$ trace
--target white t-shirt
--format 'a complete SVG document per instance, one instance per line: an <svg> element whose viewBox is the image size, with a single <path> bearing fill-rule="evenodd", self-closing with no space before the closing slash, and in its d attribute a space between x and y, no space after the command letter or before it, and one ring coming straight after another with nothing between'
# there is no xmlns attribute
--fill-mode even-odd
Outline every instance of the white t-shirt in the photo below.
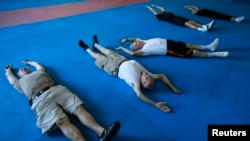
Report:
<svg viewBox="0 0 250 141"><path fill-rule="evenodd" d="M143 52L142 56L155 55L166 55L167 53L167 43L166 39L158 38L152 38L154 39L144 40L140 40L143 41L145 44L142 49L139 50Z"/></svg>
<svg viewBox="0 0 250 141"><path fill-rule="evenodd" d="M153 79L157 79L157 75L152 73L147 70L140 64L137 61L133 60L128 60L130 61L125 61L124 64L123 62L119 68L118 76L119 78L124 80L129 86L133 87L133 84L138 87L140 87L140 82L141 72L144 71L148 73Z"/></svg>

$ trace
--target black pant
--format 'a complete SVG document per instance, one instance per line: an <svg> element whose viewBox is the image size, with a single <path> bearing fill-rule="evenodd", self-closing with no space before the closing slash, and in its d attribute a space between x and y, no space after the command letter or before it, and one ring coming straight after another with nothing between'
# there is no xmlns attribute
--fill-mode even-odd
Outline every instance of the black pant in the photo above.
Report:
<svg viewBox="0 0 250 141"><path fill-rule="evenodd" d="M209 17L212 18L220 19L230 21L232 17L233 16L231 16L221 13L211 10L207 9L203 9L199 10L196 14L196 15Z"/></svg>

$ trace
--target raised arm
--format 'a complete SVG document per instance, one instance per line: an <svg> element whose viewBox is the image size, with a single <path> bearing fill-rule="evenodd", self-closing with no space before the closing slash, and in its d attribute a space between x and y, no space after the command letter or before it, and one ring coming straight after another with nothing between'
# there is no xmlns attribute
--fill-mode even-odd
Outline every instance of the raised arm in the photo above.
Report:
<svg viewBox="0 0 250 141"><path fill-rule="evenodd" d="M140 88L136 86L133 86L133 89L137 96L137 97L143 101L148 103L158 108L164 112L170 112L171 110L167 105L166 107L166 102L158 102L154 101L147 97L142 93Z"/></svg>
<svg viewBox="0 0 250 141"><path fill-rule="evenodd" d="M35 67L37 71L45 71L45 69L42 65L37 62L28 60L23 60L22 62L25 64L31 65L31 66Z"/></svg>
<svg viewBox="0 0 250 141"><path fill-rule="evenodd" d="M126 42L133 42L139 39L140 38L125 38L121 40L120 43L123 44Z"/></svg>
<svg viewBox="0 0 250 141"><path fill-rule="evenodd" d="M157 5L152 4L151 6L157 8L161 13L165 11L166 10L162 7Z"/></svg>
<svg viewBox="0 0 250 141"><path fill-rule="evenodd" d="M18 78L13 74L12 69L12 65L11 64L6 66L5 67L5 74L7 79L12 86L14 86L14 83Z"/></svg>
<svg viewBox="0 0 250 141"><path fill-rule="evenodd" d="M162 74L157 74L158 79L159 79L169 87L173 92L177 93L181 93L181 91L174 86L167 77L166 75Z"/></svg>
<svg viewBox="0 0 250 141"><path fill-rule="evenodd" d="M128 49L121 46L116 48L117 50L121 50L130 55L135 56L142 56L143 54L143 52L139 50L135 51L132 51Z"/></svg>
<svg viewBox="0 0 250 141"><path fill-rule="evenodd" d="M198 11L199 13L199 8L196 6L191 5L188 5L184 6L184 7L192 11L193 14L197 13Z"/></svg>
<svg viewBox="0 0 250 141"><path fill-rule="evenodd" d="M159 14L154 10L154 9L149 6L146 6L147 9L155 15Z"/></svg>

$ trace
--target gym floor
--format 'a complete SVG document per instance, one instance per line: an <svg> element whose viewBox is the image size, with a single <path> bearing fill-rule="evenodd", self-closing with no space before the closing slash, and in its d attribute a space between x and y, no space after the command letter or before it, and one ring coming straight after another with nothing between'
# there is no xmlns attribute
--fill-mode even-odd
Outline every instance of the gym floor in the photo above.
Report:
<svg viewBox="0 0 250 141"><path fill-rule="evenodd" d="M11 63L15 73L21 67L26 66L20 61L27 59L40 62L46 69L50 76L59 84L65 85L83 100L85 108L90 112L101 125L107 126L118 120L121 124L121 128L117 135L111 140L116 141L203 141L208 139L208 125L214 124L239 125L250 125L250 105L249 101L250 95L250 44L249 40L250 26L249 18L250 10L248 0L205 0L201 2L197 0L184 1L180 0L90 0L48 0L38 1L26 0L21 2L17 0L0 0L0 45L1 49L0 92L0 141L10 140L33 141L68 141L59 129L47 134L42 134L40 129L36 127L36 118L29 106L26 97L15 90L6 80L4 67ZM106 73L95 66L94 61L83 49L78 46L78 40L84 40L87 44L92 45L92 37L95 33L98 37L100 44L113 50L120 45L119 41L124 38L131 37L137 37L142 39L163 38L197 44L208 44L216 38L220 39L217 51L229 51L230 55L226 58L180 58L168 56L159 56L137 57L127 55L120 51L117 51L128 58L136 60L153 73L165 73L170 79L183 93L179 95L172 92L162 82L157 82L152 91L143 91L145 95L157 101L166 101L168 106L172 108L173 113L164 113L158 109L138 99L132 89L123 81ZM166 10L203 24L208 23L213 19L194 15L183 7L188 4L196 5L203 8L211 9L234 16L240 16L245 15L245 21L238 23L214 19L216 25L208 32L201 32L189 28L176 26L168 23L159 21L145 7L152 4L163 6ZM77 118L69 115L71 121L79 127L84 136L90 141L97 141L98 137L94 132L80 124Z"/></svg>

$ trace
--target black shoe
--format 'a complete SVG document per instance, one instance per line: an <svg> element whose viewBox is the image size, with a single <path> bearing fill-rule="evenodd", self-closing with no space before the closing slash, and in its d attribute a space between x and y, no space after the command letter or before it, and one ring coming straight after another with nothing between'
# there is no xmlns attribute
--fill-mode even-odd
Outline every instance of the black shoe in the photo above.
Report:
<svg viewBox="0 0 250 141"><path fill-rule="evenodd" d="M104 130L100 137L100 141L108 141L119 131L120 127L120 124L117 120L115 123L108 127L104 129Z"/></svg>
<svg viewBox="0 0 250 141"><path fill-rule="evenodd" d="M99 43L98 39L96 35L94 35L92 39L93 45L93 49L97 49L95 47L95 43L99 44Z"/></svg>
<svg viewBox="0 0 250 141"><path fill-rule="evenodd" d="M79 45L79 46L83 48L85 50L87 50L89 48L88 45L87 45L81 40L80 39L78 43Z"/></svg>

